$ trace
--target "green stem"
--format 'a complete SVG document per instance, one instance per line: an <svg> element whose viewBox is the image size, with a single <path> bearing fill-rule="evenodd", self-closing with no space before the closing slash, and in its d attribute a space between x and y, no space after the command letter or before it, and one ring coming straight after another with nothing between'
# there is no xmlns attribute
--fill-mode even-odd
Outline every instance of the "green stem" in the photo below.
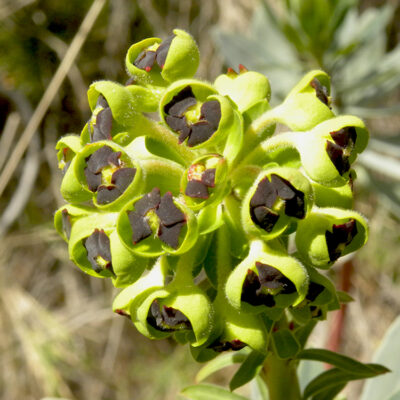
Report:
<svg viewBox="0 0 400 400"><path fill-rule="evenodd" d="M196 157L196 153L192 151L184 144L179 144L177 135L173 134L171 131L161 124L147 118L143 116L144 117L138 117L137 123L133 128L135 131L135 136L146 136L154 139L159 142L163 145L179 159L179 162L185 165L190 165L191 161Z"/></svg>
<svg viewBox="0 0 400 400"><path fill-rule="evenodd" d="M181 178L184 173L184 170L181 165L172 161L153 156L153 159L139 160L145 172L146 182L146 191L150 191L155 187L159 187L163 191L171 191L176 196L178 196L180 192L180 182Z"/></svg>
<svg viewBox="0 0 400 400"><path fill-rule="evenodd" d="M242 159L239 165L241 166L248 165L261 165L265 164L269 162L269 153L281 148L290 147L294 148L298 139L296 132L285 132L276 136L269 138L262 142L258 143L258 145Z"/></svg>
<svg viewBox="0 0 400 400"><path fill-rule="evenodd" d="M267 385L269 392L269 400L301 400L301 395L297 372L297 366L295 361L291 360L282 360L272 353L266 358L261 375Z"/></svg>
<svg viewBox="0 0 400 400"><path fill-rule="evenodd" d="M179 289L180 288L193 285L193 276L192 272L193 270L194 258L197 254L193 247L191 250L181 255L177 264L174 280L170 285L175 287Z"/></svg>
<svg viewBox="0 0 400 400"><path fill-rule="evenodd" d="M275 129L276 119L275 115L273 111L275 109L270 109L264 113L249 125L244 133L244 139L242 147L239 154L236 158L236 162L240 162L241 159L258 146L258 144L273 134Z"/></svg>
<svg viewBox="0 0 400 400"><path fill-rule="evenodd" d="M223 292L226 281L228 277L232 270L229 237L230 237L229 232L225 224L218 229L217 234L217 255L216 264L217 272L218 292Z"/></svg>
<svg viewBox="0 0 400 400"><path fill-rule="evenodd" d="M265 112L251 123L248 127L245 133L245 137L251 137L258 138L264 133L268 130L268 128L277 122L275 113L274 112L274 108Z"/></svg>
<svg viewBox="0 0 400 400"><path fill-rule="evenodd" d="M268 388L269 396L269 400L300 400L302 399L297 372L298 361L291 359L279 359L272 349L268 355L264 362L263 368L259 376L264 380ZM272 329L288 329L288 320L286 315L284 312L282 316L273 326Z"/></svg>

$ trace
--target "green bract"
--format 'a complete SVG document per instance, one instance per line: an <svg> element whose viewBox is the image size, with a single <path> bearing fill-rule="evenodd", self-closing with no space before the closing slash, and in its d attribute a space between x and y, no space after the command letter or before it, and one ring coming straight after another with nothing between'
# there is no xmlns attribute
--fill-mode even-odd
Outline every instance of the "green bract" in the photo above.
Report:
<svg viewBox="0 0 400 400"><path fill-rule="evenodd" d="M304 261L318 268L329 268L339 257L357 250L365 244L368 238L368 227L364 218L358 213L354 211L337 208L315 208L309 216L303 221L299 222L296 234L296 244L300 255Z"/></svg>
<svg viewBox="0 0 400 400"><path fill-rule="evenodd" d="M310 72L303 77L300 81L290 92L282 104L274 109L270 112L276 120L276 121L288 126L291 130L304 131L327 119L331 119L334 115L330 108L330 80L328 76L325 72L316 70Z"/></svg>
<svg viewBox="0 0 400 400"><path fill-rule="evenodd" d="M330 80L324 71L311 71L292 90L281 104L272 108L269 103L271 91L267 77L239 66L239 74L231 69L211 83L193 79L200 59L193 37L177 28L168 39L150 38L135 44L127 51L126 64L131 78L126 86L110 81L95 81L87 92L92 115L79 136L67 134L56 145L59 166L64 172L60 191L68 203L57 210L54 219L56 230L68 244L70 258L80 269L94 277L110 278L115 286L124 288L114 301L113 311L129 317L140 332L151 339L172 337L182 344L188 343L195 358L200 361L210 360L221 352L249 346L253 352L249 359L263 359L272 352L282 359L293 357L299 350L298 337L316 320L325 318L327 312L340 306L334 284L316 268L328 269L339 258L360 248L367 241L368 229L365 219L351 208L353 203L352 185L356 177L352 165L368 143L368 132L361 120L353 116L335 116L330 108ZM289 127L289 131L274 135L277 122ZM160 116L153 119L147 113L156 111Z"/></svg>
<svg viewBox="0 0 400 400"><path fill-rule="evenodd" d="M81 146L79 136L75 135L67 135L58 141L56 148L58 151L57 155L58 163L59 168L65 173L69 167L71 161L79 150L81 149Z"/></svg>
<svg viewBox="0 0 400 400"><path fill-rule="evenodd" d="M251 71L247 71L243 66L239 66L240 71L238 75L233 69L229 70L227 74L221 75L215 80L214 84L220 94L229 96L236 104L241 112L245 112L262 101L269 101L271 96L271 89L268 79L263 75L257 72Z"/></svg>

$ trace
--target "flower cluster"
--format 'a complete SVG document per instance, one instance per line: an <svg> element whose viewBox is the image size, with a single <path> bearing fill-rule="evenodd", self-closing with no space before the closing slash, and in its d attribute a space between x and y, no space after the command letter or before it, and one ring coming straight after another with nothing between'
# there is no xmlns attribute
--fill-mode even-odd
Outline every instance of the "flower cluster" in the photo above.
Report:
<svg viewBox="0 0 400 400"><path fill-rule="evenodd" d="M135 44L127 51L126 66L131 77L125 85L108 81L97 81L89 87L88 98L92 114L80 135L66 135L57 144L59 166L64 173L61 192L67 203L55 213L55 228L67 242L71 260L86 273L98 278L110 278L115 286L123 289L113 302L114 311L129 318L142 334L154 340L172 336L180 343L188 343L196 360L205 361L226 350L238 350L246 346L265 355L272 345L278 352L282 337L289 334L294 338L311 321L325 318L327 311L338 308L339 300L333 284L319 269L329 269L337 259L360 248L367 241L368 229L365 219L352 209L353 162L368 143L368 133L362 121L353 116L336 116L330 106L330 80L324 71L311 71L296 85L280 105L271 109L269 80L263 75L240 66L237 73L232 68L211 83L193 79L200 59L194 38L177 28L167 40L150 38ZM274 135L277 123L286 127L288 131ZM284 317L286 325L276 324Z"/></svg>

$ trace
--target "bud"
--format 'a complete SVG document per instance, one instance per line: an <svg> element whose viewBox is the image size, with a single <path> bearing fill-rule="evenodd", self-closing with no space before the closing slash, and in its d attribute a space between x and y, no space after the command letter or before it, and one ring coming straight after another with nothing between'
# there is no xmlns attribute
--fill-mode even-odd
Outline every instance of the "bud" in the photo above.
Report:
<svg viewBox="0 0 400 400"><path fill-rule="evenodd" d="M271 96L271 90L269 81L263 74L253 71L249 71L241 65L239 67L239 74L230 68L226 74L218 76L214 83L215 87L221 95L228 96L231 98L238 107L239 111L243 113L260 102L265 100L269 101Z"/></svg>
<svg viewBox="0 0 400 400"><path fill-rule="evenodd" d="M126 57L126 64L128 71L136 81L143 85L165 86L169 83L179 79L193 77L197 70L199 63L199 53L198 48L192 36L180 29L174 29L174 34L163 41L158 38L152 38L146 39L131 46Z"/></svg>

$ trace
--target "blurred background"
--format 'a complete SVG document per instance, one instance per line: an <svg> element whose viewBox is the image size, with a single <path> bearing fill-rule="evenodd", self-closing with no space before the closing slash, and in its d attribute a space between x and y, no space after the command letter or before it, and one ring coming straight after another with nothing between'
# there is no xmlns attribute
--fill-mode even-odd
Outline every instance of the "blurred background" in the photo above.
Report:
<svg viewBox="0 0 400 400"><path fill-rule="evenodd" d="M202 55L198 78L212 80L229 66L236 69L239 63L266 74L271 81L274 105L281 100L300 76L311 68L322 68L332 76L334 107L340 113L351 113L364 118L371 133L370 147L357 162L358 179L355 185L356 208L370 219L370 242L355 257L335 266L330 275L339 288L349 290L355 301L322 324L311 340L314 345L327 347L368 362L387 328L400 311L400 6L398 0L112 0L0 0L0 262L0 400L36 400L44 398L63 398L71 400L170 400L178 398L179 390L192 383L200 366L191 360L188 349L176 346L172 341L152 342L138 334L129 321L112 313L110 305L116 293L110 282L87 277L68 260L67 246L52 228L53 212L64 202L59 193L61 174L57 167L55 144L61 135L80 132L90 115L85 92L94 79L109 79L124 83L127 79L123 60L130 44L150 36L166 38L175 26L189 31L197 41ZM360 387L359 382L347 388L348 399L357 400ZM215 383L226 384L231 373L214 378ZM84 20L86 25L78 36L78 30Z"/></svg>

